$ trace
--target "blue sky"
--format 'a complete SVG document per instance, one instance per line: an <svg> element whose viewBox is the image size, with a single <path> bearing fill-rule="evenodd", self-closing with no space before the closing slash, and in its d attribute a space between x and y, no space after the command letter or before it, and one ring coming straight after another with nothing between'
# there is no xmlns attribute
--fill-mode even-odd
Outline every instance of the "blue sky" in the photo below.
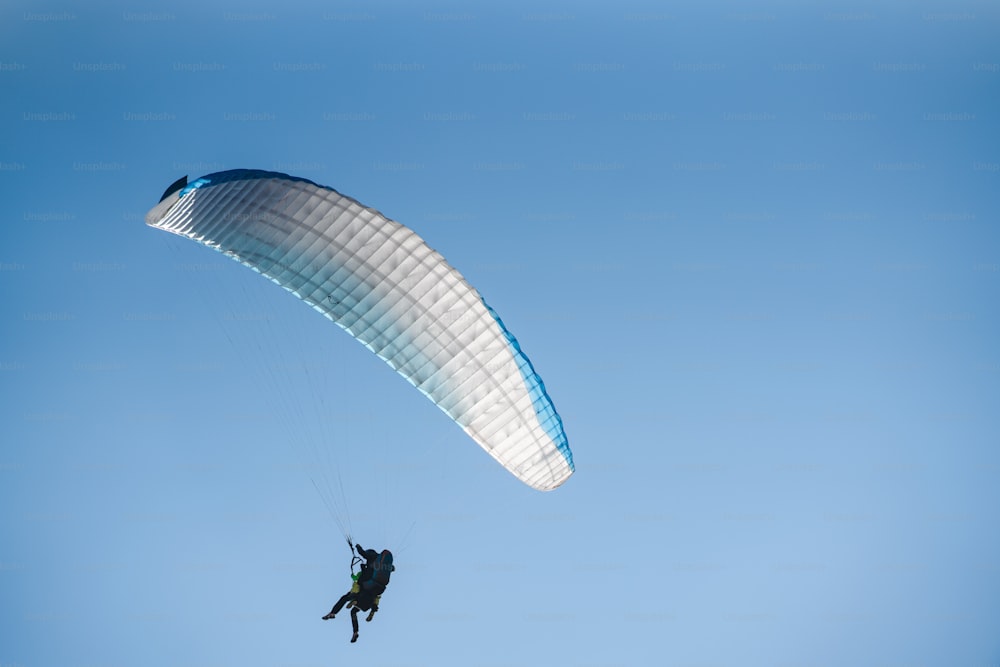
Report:
<svg viewBox="0 0 1000 667"><path fill-rule="evenodd" d="M371 665L772 666L981 667L1000 663L1000 353L1000 148L997 115L1000 11L994 2L894 3L176 3L161 7L13 2L0 9L0 391L0 665L325 665L356 657ZM279 170L332 186L414 229L469 278L522 342L564 418L578 473L555 493L537 494L507 475L426 400L342 332L272 285L218 254L144 226L143 216L173 179L241 167ZM337 509L364 545L395 549L398 569L378 615L352 647L347 618L319 621L347 585L347 549L309 477L343 484L348 501Z"/></svg>

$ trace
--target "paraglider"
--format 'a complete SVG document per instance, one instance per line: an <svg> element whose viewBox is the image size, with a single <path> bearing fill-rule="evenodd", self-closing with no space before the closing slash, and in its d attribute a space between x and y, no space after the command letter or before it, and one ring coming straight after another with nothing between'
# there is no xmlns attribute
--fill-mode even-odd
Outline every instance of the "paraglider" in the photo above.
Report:
<svg viewBox="0 0 1000 667"><path fill-rule="evenodd" d="M186 177L173 182L146 217L147 225L200 242L245 265L284 288L353 336L427 397L513 475L535 489L546 491L560 487L575 470L562 422L539 375L501 319L464 277L413 231L349 197L305 179L267 171L240 169L209 174L189 183ZM328 621L345 606L351 609L354 643L358 636L357 612L367 610L371 621L394 568L392 552L357 549L365 561L351 588L323 618ZM344 531L353 553L350 531Z"/></svg>
<svg viewBox="0 0 1000 667"><path fill-rule="evenodd" d="M379 603L389 581L391 573L395 570L392 552L386 549L381 552L365 549L359 545L355 546L363 560L358 574L352 574L352 588L335 603L330 612L323 616L322 620L331 620L346 605L350 608L353 633L351 643L357 642L359 634L359 626L357 618L358 611L370 611L365 622L370 622L379 608Z"/></svg>

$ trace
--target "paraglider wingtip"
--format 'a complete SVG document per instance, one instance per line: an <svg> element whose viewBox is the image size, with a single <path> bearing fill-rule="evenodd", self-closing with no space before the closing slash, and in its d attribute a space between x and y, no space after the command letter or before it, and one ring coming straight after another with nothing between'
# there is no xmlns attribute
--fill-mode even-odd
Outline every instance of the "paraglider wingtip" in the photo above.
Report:
<svg viewBox="0 0 1000 667"><path fill-rule="evenodd" d="M152 226L157 226L160 221L164 218L180 196L179 194L187 184L187 176L184 176L170 185L163 194L156 206L149 210L145 217L146 224Z"/></svg>
<svg viewBox="0 0 1000 667"><path fill-rule="evenodd" d="M174 193L180 190L187 185L187 174L174 182L168 187L159 200L161 202Z"/></svg>

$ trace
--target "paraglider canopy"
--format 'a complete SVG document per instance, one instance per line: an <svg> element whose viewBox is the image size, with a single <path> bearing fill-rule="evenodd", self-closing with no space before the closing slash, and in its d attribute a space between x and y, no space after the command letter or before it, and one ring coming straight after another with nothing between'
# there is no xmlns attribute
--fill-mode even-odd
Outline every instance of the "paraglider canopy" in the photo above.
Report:
<svg viewBox="0 0 1000 667"><path fill-rule="evenodd" d="M189 184L185 177L172 184L145 218L148 225L201 242L240 262L285 288L356 338L444 411L476 442L520 480L539 490L552 490L566 481L575 469L562 422L539 375L499 316L465 278L413 231L350 198L307 180L273 172L243 169L209 174Z"/></svg>

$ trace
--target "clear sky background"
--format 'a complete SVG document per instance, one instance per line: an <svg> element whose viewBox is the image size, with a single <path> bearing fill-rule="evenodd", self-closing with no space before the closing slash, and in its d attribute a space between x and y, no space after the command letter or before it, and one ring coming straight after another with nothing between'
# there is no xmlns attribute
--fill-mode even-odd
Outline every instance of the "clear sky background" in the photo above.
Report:
<svg viewBox="0 0 1000 667"><path fill-rule="evenodd" d="M4 3L0 25L0 666L320 666L358 659L381 666L980 667L1000 665L1000 11L996 2L404 3L63 3ZM286 293L219 254L144 226L143 217L171 181L231 168L271 168L332 186L414 229L468 277L521 340L565 421L578 473L552 494L535 493L509 476L430 403L349 337ZM398 567L379 614L352 647L348 619L319 620L348 585L348 548L311 482L343 484L347 501L336 508L364 546L394 548Z"/></svg>

